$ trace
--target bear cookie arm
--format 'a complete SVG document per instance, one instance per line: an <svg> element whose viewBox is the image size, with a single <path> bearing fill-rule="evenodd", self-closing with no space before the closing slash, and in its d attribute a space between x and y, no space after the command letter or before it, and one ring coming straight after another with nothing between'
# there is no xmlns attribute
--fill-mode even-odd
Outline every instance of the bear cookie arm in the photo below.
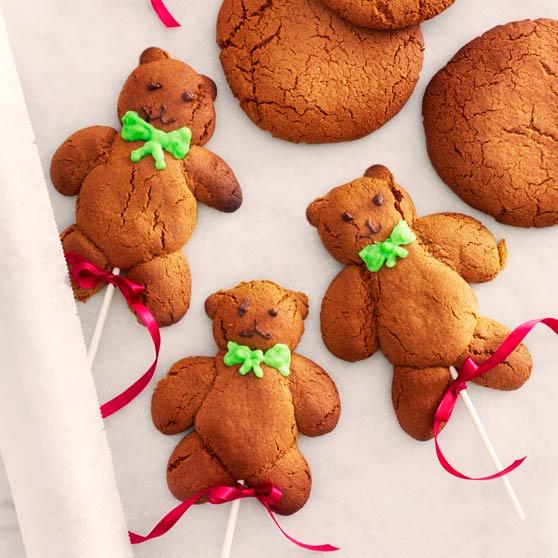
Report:
<svg viewBox="0 0 558 558"><path fill-rule="evenodd" d="M85 178L97 165L105 163L108 159L113 142L117 134L115 129L105 126L90 126L74 133L57 149L51 161L50 174L53 184L58 192L64 195L71 196L77 195Z"/></svg>
<svg viewBox="0 0 558 558"><path fill-rule="evenodd" d="M327 347L337 357L350 362L366 359L374 354L378 348L377 328L374 317L375 297L373 284L371 287L370 275L363 268L352 265L345 268L333 279L323 299L320 316L322 336Z"/></svg>
<svg viewBox="0 0 558 558"><path fill-rule="evenodd" d="M152 396L151 409L153 422L157 429L165 434L177 434L185 431L193 426L195 417L205 398L211 389L217 373L214 357L189 357L176 362L169 371L166 377L159 382Z"/></svg>
<svg viewBox="0 0 558 558"><path fill-rule="evenodd" d="M183 170L188 185L196 199L200 202L214 209L228 213L236 211L242 203L242 191L235 175L228 165L219 157L202 146L193 146L183 161Z"/></svg>
<svg viewBox="0 0 558 558"><path fill-rule="evenodd" d="M335 428L338 422L340 413L340 400L336 386L328 374L318 365L311 360L295 353L292 356L290 380L290 387L293 400L296 421L299 431L306 436L320 436L330 432Z"/></svg>
<svg viewBox="0 0 558 558"><path fill-rule="evenodd" d="M438 213L415 219L413 223L413 228L417 233L422 244L430 254L450 267L464 278L468 283L478 283L491 281L505 267L506 255L505 240L497 242L492 233L481 223L472 217L457 213Z"/></svg>

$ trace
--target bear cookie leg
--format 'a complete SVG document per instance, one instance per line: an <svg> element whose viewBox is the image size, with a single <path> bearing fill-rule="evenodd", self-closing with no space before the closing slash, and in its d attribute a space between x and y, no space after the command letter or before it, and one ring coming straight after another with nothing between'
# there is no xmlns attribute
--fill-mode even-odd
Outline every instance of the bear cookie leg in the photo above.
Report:
<svg viewBox="0 0 558 558"><path fill-rule="evenodd" d="M181 250L173 253L156 257L149 261L138 265L126 271L126 276L133 281L145 286L144 302L153 314L159 326L169 326L180 320L189 308L191 292L191 278L188 264Z"/></svg>
<svg viewBox="0 0 558 558"><path fill-rule="evenodd" d="M432 429L435 410L451 380L449 369L445 367L422 368L402 367L395 367L392 385L392 399L397 418L402 428L415 439L427 440L433 437ZM504 362L485 374L473 380L477 384L499 390L514 390L522 386L530 376L532 365L530 354L524 345L520 345ZM471 342L468 349L454 366L459 369L465 360L470 357L479 364L485 361L497 348L509 333L508 329L496 321L481 317L478 322Z"/></svg>
<svg viewBox="0 0 558 558"><path fill-rule="evenodd" d="M303 507L309 497L311 486L311 475L309 467L304 457L295 444L286 453L279 457L275 463L269 468L246 480L248 485L254 487L266 482L271 482L282 491L282 496L277 505L272 508L275 512L284 515L289 515L294 513Z"/></svg>
<svg viewBox="0 0 558 558"><path fill-rule="evenodd" d="M194 431L186 436L175 448L169 459L167 467L167 480L170 491L177 499L184 501L199 492L215 486L225 485L230 486L234 485L236 481L214 455L210 453L198 434Z"/></svg>
<svg viewBox="0 0 558 558"><path fill-rule="evenodd" d="M532 364L530 353L522 343L504 362L488 372L476 378L474 382L483 386L506 391L518 389L525 383L531 374ZM510 332L505 326L493 320L481 317L477 324L473 338L467 351L460 359L456 366L460 367L467 357L471 357L477 363L483 363L496 349Z"/></svg>
<svg viewBox="0 0 558 558"><path fill-rule="evenodd" d="M106 258L99 248L74 224L65 229L60 236L64 251L65 252L76 254L85 258L100 268L108 270L109 266ZM91 296L102 289L105 283L100 283L99 286L93 289L83 289L79 287L72 281L72 286L74 291L74 295L77 300L84 302Z"/></svg>
<svg viewBox="0 0 558 558"><path fill-rule="evenodd" d="M434 435L432 430L435 411L443 395L451 381L450 369L446 367L418 368L395 366L392 384L392 401L397 418L402 429L408 434L417 440L424 441L431 439Z"/></svg>

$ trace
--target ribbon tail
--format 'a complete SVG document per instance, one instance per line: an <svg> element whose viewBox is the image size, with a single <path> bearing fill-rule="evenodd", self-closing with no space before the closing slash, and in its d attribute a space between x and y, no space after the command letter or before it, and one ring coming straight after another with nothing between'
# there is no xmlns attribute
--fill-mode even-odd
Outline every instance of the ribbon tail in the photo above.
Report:
<svg viewBox="0 0 558 558"><path fill-rule="evenodd" d="M159 18L162 22L167 28L171 28L180 27L180 23L174 18L166 7L163 0L151 0L152 6Z"/></svg>
<svg viewBox="0 0 558 558"><path fill-rule="evenodd" d="M115 397L102 405L100 407L102 418L105 419L117 412L126 406L140 394L150 382L153 377L157 364L157 357L156 359L147 371L135 382L125 390Z"/></svg>
<svg viewBox="0 0 558 558"><path fill-rule="evenodd" d="M190 499L183 502L167 513L147 535L138 534L130 531L128 532L131 544L140 544L149 540L160 537L168 532L181 518L189 509L193 505L201 498L209 493L211 489L208 489L191 497Z"/></svg>
<svg viewBox="0 0 558 558"><path fill-rule="evenodd" d="M149 332L153 342L155 350L155 359L149 368L143 375L124 391L109 401L101 405L101 414L103 418L107 418L127 405L137 397L145 388L150 382L154 375L158 362L160 347L160 334L158 326L154 317L150 311L142 304L137 302L131 302L128 300L131 308Z"/></svg>
<svg viewBox="0 0 558 558"><path fill-rule="evenodd" d="M506 475L521 465L526 458L516 459L514 462L503 469L491 475L480 477L471 477L464 474L454 468L445 457L438 443L438 437L436 433L434 440L436 452L439 462L446 471L456 477L465 480L472 480L477 481L497 479Z"/></svg>
<svg viewBox="0 0 558 558"><path fill-rule="evenodd" d="M268 504L262 502L268 513L275 524L282 534L290 541L296 545L300 547L311 551L320 552L327 552L336 551L340 548L328 544L314 545L310 545L297 540L288 534L281 526L273 513L270 508Z"/></svg>

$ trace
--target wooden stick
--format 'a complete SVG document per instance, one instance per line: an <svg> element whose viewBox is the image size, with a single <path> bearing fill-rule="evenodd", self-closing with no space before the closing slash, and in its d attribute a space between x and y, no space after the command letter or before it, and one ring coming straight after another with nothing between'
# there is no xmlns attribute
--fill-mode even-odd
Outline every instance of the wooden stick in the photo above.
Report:
<svg viewBox="0 0 558 558"><path fill-rule="evenodd" d="M462 390L459 395L464 404L469 416L479 435L492 462L498 471L502 470L503 466L490 439L472 402L467 390ZM507 475L500 477L504 485L505 489L520 520L525 520L526 516L522 507ZM450 373L453 379L456 379L458 374L456 369L452 366L450 369Z"/></svg>
<svg viewBox="0 0 558 558"><path fill-rule="evenodd" d="M97 352L100 341L106 322L108 313L115 289L114 285L109 284L106 289L106 290L97 321L90 343L87 355L89 366L92 368ZM115 275L119 275L120 269L116 267L111 271Z"/></svg>

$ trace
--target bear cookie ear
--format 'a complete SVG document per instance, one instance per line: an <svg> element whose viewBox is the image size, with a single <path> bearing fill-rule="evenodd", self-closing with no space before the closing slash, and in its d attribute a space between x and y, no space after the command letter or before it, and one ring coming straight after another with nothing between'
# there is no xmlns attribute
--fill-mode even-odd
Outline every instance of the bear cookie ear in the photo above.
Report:
<svg viewBox="0 0 558 558"><path fill-rule="evenodd" d="M166 59L170 59L170 55L165 51L157 47L149 47L142 52L139 59L140 65L160 60Z"/></svg>
<svg viewBox="0 0 558 558"><path fill-rule="evenodd" d="M320 197L315 200L307 207L306 214L307 219L312 226L317 227L321 208L326 198L324 197Z"/></svg>
<svg viewBox="0 0 558 558"><path fill-rule="evenodd" d="M297 305L297 308L300 313L303 320L307 318L309 310L309 303L308 298L306 294L302 292L297 292L291 291L292 296L294 297Z"/></svg>
<svg viewBox="0 0 558 558"><path fill-rule="evenodd" d="M386 167L382 165L377 164L371 166L365 171L364 176L366 177L380 179L388 181L393 182L394 178L390 170Z"/></svg>
<svg viewBox="0 0 558 558"><path fill-rule="evenodd" d="M213 319L219 307L227 295L227 291L218 291L207 298L204 305L205 311L207 315L210 319Z"/></svg>
<svg viewBox="0 0 558 558"><path fill-rule="evenodd" d="M200 74L200 76L202 79L202 86L205 91L209 93L213 101L215 101L217 97L217 87L214 81L206 75Z"/></svg>

